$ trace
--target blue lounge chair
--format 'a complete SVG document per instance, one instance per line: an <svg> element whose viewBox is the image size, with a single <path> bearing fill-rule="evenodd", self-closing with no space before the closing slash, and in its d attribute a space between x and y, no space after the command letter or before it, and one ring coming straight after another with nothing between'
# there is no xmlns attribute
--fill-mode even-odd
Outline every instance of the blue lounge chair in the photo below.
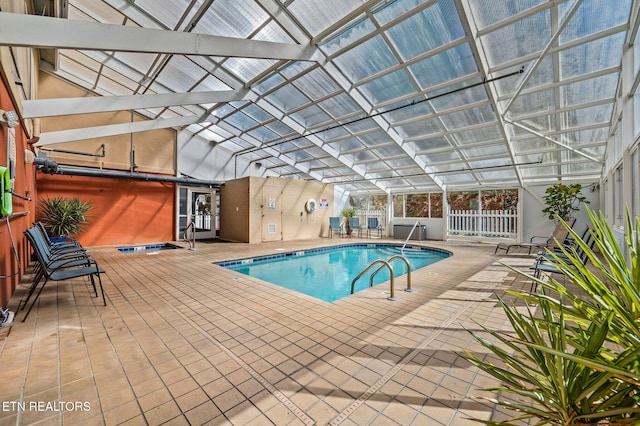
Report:
<svg viewBox="0 0 640 426"><path fill-rule="evenodd" d="M360 225L360 222L358 217L353 217L349 218L349 226L351 230L351 232L352 236L354 232L358 232L358 237L362 237L362 229Z"/></svg>
<svg viewBox="0 0 640 426"><path fill-rule="evenodd" d="M64 253L52 254L40 231L35 228L31 228L23 232L31 245L37 262L34 268L35 276L34 280L28 292L27 298L24 302L22 309L26 307L28 301L34 292L40 280L44 278L43 283L26 313L22 321L25 321L39 297L46 284L49 280L54 281L61 281L76 278L85 277L89 278L96 297L98 297L98 291L94 277L97 278L104 305L106 306L106 302L100 274L105 272L88 254L84 249Z"/></svg>
<svg viewBox="0 0 640 426"><path fill-rule="evenodd" d="M565 275L567 268L575 268L586 265L589 259L588 254L577 242L575 246L564 249L573 255L577 259L571 260L564 252L557 252L541 254L536 258L536 262L529 268L534 271L533 276L540 279L542 273L555 274L560 274ZM590 250L596 244L591 231L588 227L583 233L581 239ZM537 287L537 282L532 282L532 291L535 291ZM554 255L564 262L564 265L560 265ZM573 261L577 260L578 264Z"/></svg>
<svg viewBox="0 0 640 426"><path fill-rule="evenodd" d="M494 250L494 254L497 254L498 250L504 250L506 256L513 247L522 248L526 248L529 255L533 249L541 249L557 247L560 245L564 244L569 235L569 231L562 222L558 222L550 238L538 236L531 237L529 243L519 243L509 244L499 243ZM570 219L565 222L568 228L573 228L576 221L575 219ZM546 239L546 241L537 241L535 240Z"/></svg>
<svg viewBox="0 0 640 426"><path fill-rule="evenodd" d="M339 217L330 217L329 220L329 237L332 238L334 232L337 232L340 237L342 237L343 230L342 227L341 222Z"/></svg>
<svg viewBox="0 0 640 426"><path fill-rule="evenodd" d="M370 239L371 237L372 231L378 232L377 233L378 238L382 238L382 227L380 223L379 222L378 218L368 218L367 221L367 235Z"/></svg>

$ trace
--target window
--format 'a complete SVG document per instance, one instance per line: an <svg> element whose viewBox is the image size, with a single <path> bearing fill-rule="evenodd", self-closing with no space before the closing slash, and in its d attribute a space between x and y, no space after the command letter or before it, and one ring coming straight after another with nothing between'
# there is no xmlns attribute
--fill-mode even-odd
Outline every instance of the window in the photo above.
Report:
<svg viewBox="0 0 640 426"><path fill-rule="evenodd" d="M409 217L411 218L416 217L418 218L429 217L429 194L407 194L406 196L405 217Z"/></svg>
<svg viewBox="0 0 640 426"><path fill-rule="evenodd" d="M516 210L518 202L518 189L502 189L500 190L466 191L448 193L448 200L451 210Z"/></svg>
<svg viewBox="0 0 640 426"><path fill-rule="evenodd" d="M397 194L393 196L394 211L393 214L395 218L443 218L443 193L420 193L418 194Z"/></svg>
<svg viewBox="0 0 640 426"><path fill-rule="evenodd" d="M350 196L350 206L360 210L373 210L386 211L388 204L388 196L385 194L381 195L354 195Z"/></svg>

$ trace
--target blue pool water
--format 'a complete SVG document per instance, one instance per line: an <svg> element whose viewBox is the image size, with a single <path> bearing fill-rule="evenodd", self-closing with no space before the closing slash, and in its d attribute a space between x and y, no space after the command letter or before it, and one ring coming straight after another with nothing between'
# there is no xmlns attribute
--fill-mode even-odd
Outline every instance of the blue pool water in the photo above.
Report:
<svg viewBox="0 0 640 426"><path fill-rule="evenodd" d="M250 259L243 259L216 263L219 265L238 272L330 302L334 301L351 294L351 281L364 269L376 259L386 260L395 255L402 255L408 259L412 272L450 256L448 252L423 247L408 247L401 251L401 247L389 244L358 244L286 253ZM401 260L392 260L396 291L406 287L406 279L397 279L406 274L406 264ZM374 267L356 282L354 293L369 287L370 276L378 267ZM385 268L374 276L373 286L389 280L389 269Z"/></svg>

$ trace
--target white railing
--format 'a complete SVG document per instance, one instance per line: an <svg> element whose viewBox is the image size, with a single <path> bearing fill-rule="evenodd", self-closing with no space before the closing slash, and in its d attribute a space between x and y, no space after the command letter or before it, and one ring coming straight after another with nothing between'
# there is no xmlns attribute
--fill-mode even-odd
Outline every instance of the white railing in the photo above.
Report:
<svg viewBox="0 0 640 426"><path fill-rule="evenodd" d="M518 220L517 211L511 210L450 210L448 214L448 236L496 237L513 238L517 238Z"/></svg>

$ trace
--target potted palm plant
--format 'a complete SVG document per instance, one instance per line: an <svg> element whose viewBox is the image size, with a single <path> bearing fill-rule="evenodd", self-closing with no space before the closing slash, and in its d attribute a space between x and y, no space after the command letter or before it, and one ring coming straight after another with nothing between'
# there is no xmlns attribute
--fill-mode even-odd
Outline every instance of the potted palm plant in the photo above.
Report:
<svg viewBox="0 0 640 426"><path fill-rule="evenodd" d="M529 303L526 313L502 301L501 305L514 330L511 334L482 327L489 336L471 332L477 340L499 358L502 363L491 363L472 353L463 355L468 361L499 380L502 385L486 390L499 391L501 396L492 402L518 413L508 422L477 421L487 424L509 424L513 422L532 421L536 424L577 425L595 424L620 425L640 424L640 244L637 232L628 232L625 242L629 258L620 250L614 235L602 213L598 216L588 210L592 224L591 231L596 248L592 249L572 229L568 228L580 249L584 250L593 266L589 268L579 261L576 249L564 249L564 256L550 254L563 273L562 280L536 278L523 272L509 268L544 288L540 293L507 292ZM627 213L627 230L640 229L640 218L635 218L635 229Z"/></svg>
<svg viewBox="0 0 640 426"><path fill-rule="evenodd" d="M341 215L344 219L346 236L347 235L351 236L350 218L355 217L357 212L355 208L351 207L346 207L341 211Z"/></svg>
<svg viewBox="0 0 640 426"><path fill-rule="evenodd" d="M83 201L78 198L65 198L61 196L57 196L52 198L47 197L39 202L37 214L38 219L42 222L50 235L56 237L71 237L79 234L84 231L84 227L88 222L88 213L94 206L89 202Z"/></svg>

